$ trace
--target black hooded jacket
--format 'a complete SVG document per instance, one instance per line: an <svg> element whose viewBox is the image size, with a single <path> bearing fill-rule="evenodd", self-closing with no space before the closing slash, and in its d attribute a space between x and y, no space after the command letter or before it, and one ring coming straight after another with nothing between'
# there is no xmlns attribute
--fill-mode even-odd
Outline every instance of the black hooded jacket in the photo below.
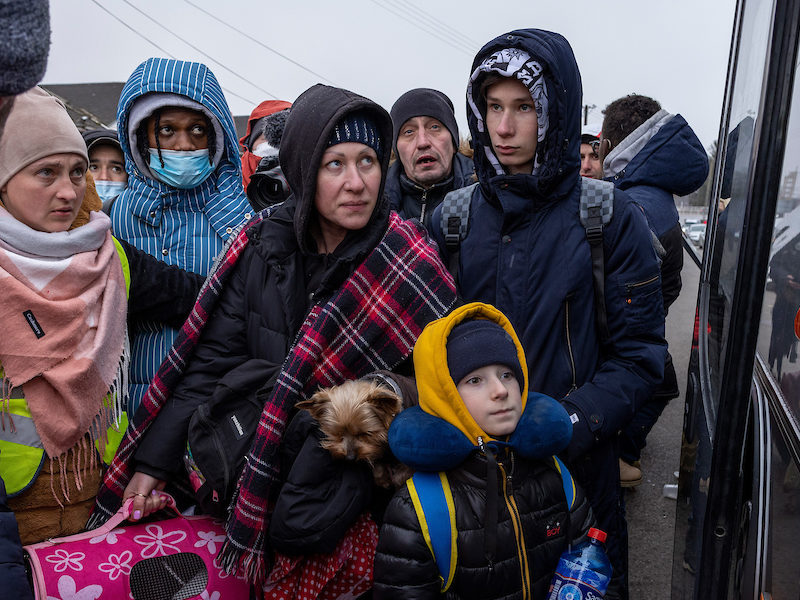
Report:
<svg viewBox="0 0 800 600"><path fill-rule="evenodd" d="M317 84L302 94L294 104L283 135L280 157L281 166L294 194L268 218L246 230L249 240L214 313L210 318L182 381L151 427L136 453L137 469L161 479L169 479L181 470L189 420L197 407L208 399L221 376L253 358L261 359L272 365L273 375L278 372L310 308L331 296L380 241L388 228L389 206L383 194L385 175L381 182L377 204L367 225L358 231L350 231L334 252L324 255L318 253L309 229L315 218L316 175L334 125L348 113L365 111L371 114L388 149L379 158L383 175L387 172L392 125L388 113L374 102L348 91Z"/></svg>

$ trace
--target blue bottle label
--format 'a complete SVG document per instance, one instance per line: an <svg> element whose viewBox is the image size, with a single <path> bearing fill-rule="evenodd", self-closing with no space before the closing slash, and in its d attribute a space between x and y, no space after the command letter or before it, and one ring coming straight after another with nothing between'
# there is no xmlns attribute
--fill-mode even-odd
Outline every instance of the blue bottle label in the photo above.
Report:
<svg viewBox="0 0 800 600"><path fill-rule="evenodd" d="M547 600L599 600L603 598L609 583L609 577L561 558L558 563Z"/></svg>

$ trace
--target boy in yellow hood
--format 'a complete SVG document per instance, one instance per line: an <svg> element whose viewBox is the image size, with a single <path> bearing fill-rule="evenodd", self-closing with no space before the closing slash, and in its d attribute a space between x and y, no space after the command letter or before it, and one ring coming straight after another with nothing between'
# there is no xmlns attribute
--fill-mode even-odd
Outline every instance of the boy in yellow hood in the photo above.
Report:
<svg viewBox="0 0 800 600"><path fill-rule="evenodd" d="M565 410L554 399L527 390L527 368L523 349L507 318L493 306L472 302L429 324L416 343L413 356L420 406L405 410L395 418L389 432L389 444L396 457L419 472L439 473L454 523L448 570L434 558L433 530L440 526L429 513L423 512L414 479L396 493L386 510L375 559L375 598L482 598L544 598L561 554L571 544L582 540L594 520L583 492L575 485L563 464L552 456L567 447L573 427Z"/></svg>

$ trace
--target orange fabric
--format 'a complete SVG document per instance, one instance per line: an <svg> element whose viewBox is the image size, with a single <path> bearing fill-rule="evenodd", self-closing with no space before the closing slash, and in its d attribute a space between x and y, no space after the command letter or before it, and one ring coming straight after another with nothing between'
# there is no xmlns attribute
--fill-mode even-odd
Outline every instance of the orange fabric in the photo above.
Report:
<svg viewBox="0 0 800 600"><path fill-rule="evenodd" d="M71 230L84 225L88 223L90 219L89 213L93 211L102 211L102 201L97 193L92 175L87 170L85 177L87 183L84 198L78 213L69 230Z"/></svg>
<svg viewBox="0 0 800 600"><path fill-rule="evenodd" d="M241 158L242 171L243 185L246 192L253 173L256 171L261 158L247 150L246 149Z"/></svg>
<svg viewBox="0 0 800 600"><path fill-rule="evenodd" d="M260 158L251 153L249 149L244 145L250 135L253 123L264 117L291 107L291 103L285 101L275 100L267 100L260 103L251 113L245 134L239 140L243 153L241 160L242 164L243 187L246 190L252 175L255 171L260 160Z"/></svg>

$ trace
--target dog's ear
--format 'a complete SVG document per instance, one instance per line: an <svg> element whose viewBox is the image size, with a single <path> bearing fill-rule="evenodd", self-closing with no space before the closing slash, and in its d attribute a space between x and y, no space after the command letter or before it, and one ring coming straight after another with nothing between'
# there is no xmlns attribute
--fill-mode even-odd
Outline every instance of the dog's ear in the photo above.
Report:
<svg viewBox="0 0 800 600"><path fill-rule="evenodd" d="M374 406L376 410L380 415L382 420L387 428L395 416L402 408L402 400L395 392L385 387L379 385L375 385L368 398L369 403Z"/></svg>
<svg viewBox="0 0 800 600"><path fill-rule="evenodd" d="M330 401L330 397L327 389L323 389L318 391L309 398L296 403L295 407L299 410L307 410L315 420L319 421L323 414L324 409L324 405Z"/></svg>

